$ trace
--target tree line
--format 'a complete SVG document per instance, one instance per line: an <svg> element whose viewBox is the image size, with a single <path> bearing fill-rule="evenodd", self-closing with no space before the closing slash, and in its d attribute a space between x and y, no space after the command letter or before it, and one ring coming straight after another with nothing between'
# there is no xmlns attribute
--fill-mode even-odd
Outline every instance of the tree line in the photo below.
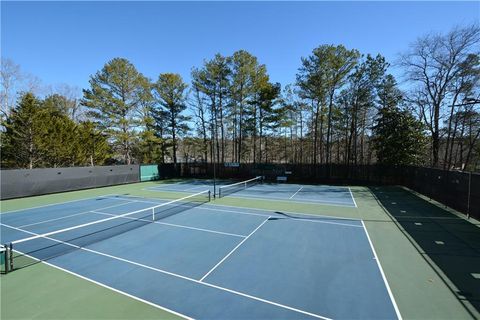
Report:
<svg viewBox="0 0 480 320"><path fill-rule="evenodd" d="M147 78L126 58L114 58L89 78L89 86L79 98L58 94L51 94L42 99L26 89L13 103L11 87L17 77L11 62L2 60L2 167L20 167L24 168L129 163L206 162L342 164L359 165L375 163L424 165L449 169L475 170L480 167L480 61L479 56L480 30L477 24L454 28L446 34L428 34L417 39L393 65L402 72L402 90L391 71L392 66L381 54L371 55L340 45L319 45L307 56L300 59L295 83L283 86L270 80L267 68L250 52L239 50L228 56L217 54L191 70L191 83L186 83L178 73L161 73L156 80Z"/></svg>

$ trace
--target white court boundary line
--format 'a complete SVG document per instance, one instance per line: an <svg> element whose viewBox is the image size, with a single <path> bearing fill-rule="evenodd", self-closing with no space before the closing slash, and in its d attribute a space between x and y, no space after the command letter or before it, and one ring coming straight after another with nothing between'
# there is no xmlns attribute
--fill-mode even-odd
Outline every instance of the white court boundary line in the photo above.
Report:
<svg viewBox="0 0 480 320"><path fill-rule="evenodd" d="M358 208L358 207L351 191L350 187L341 187L349 190L350 195L353 202L353 207L351 204L335 201L320 201L309 199L302 200L297 201L283 200L282 198L270 197L252 196L254 195L248 196L237 196L232 193L223 197L241 198L245 199L249 199L272 200L292 203L307 204L313 204L333 206L352 208ZM189 193L188 189L189 191L198 187L191 188L179 190L160 190L163 192L169 192L174 193L178 192ZM142 188L142 190L149 191L160 191L155 189L155 187ZM255 186L248 189L251 191L257 191L262 192L266 190L262 189L255 189ZM303 189L303 187L308 186L316 186L314 185L306 185L301 187L293 196L289 197L290 200L297 194L299 190Z"/></svg>
<svg viewBox="0 0 480 320"><path fill-rule="evenodd" d="M224 232L208 229L194 227L176 224L169 223L158 221L153 221L145 219L139 219L126 216L121 218L126 219L138 221L142 221L157 224L170 226L179 228L190 229L192 230L205 232L218 234L236 237L244 238L247 236L237 234ZM117 215L98 211L90 211L93 213L102 215L113 216L119 216Z"/></svg>
<svg viewBox="0 0 480 320"><path fill-rule="evenodd" d="M329 202L310 200L297 201L287 200L283 200L282 198L268 197L257 196L251 195L247 197L248 196L239 196L231 194L224 197L236 198L245 199L257 199L265 201L273 201L291 203L304 204L317 205L332 206L348 208L355 208L354 206L347 204L340 204L340 202Z"/></svg>
<svg viewBox="0 0 480 320"><path fill-rule="evenodd" d="M15 241L13 243L19 243L31 240L36 238L43 237L47 237L55 234L62 233L91 225L97 224L101 222L104 222L123 217L132 215L133 214L154 209L172 204L177 202L180 200L185 200L193 197L198 195L207 193L207 191L203 191L180 199L172 200L171 201L146 208L114 216L107 218L86 223L79 225L74 226L59 230L49 232L35 237L31 237Z"/></svg>
<svg viewBox="0 0 480 320"><path fill-rule="evenodd" d="M17 230L23 232L34 235L35 236L30 238L40 237L56 242L60 243L82 250L95 254L113 259L161 273L185 280L230 293L279 307L281 308L300 313L324 320L332 320L332 319L325 317L299 309L288 306L265 299L261 298L234 290L212 284L204 282L178 274L161 269L149 266L129 260L104 253L84 247L82 247L69 243L30 232L30 231L21 229L0 223L0 225ZM43 263L45 261L40 261Z"/></svg>
<svg viewBox="0 0 480 320"><path fill-rule="evenodd" d="M175 311L146 300L143 299L107 285L94 280L58 266L53 264L46 261L39 260L39 259L29 255L28 256L32 259L54 268L75 276L79 278L90 282L120 294L141 302L162 310L166 311L179 316L183 318L192 320L194 319L185 315ZM16 250L14 250L21 254L25 254L21 252Z"/></svg>
<svg viewBox="0 0 480 320"><path fill-rule="evenodd" d="M212 187L212 185L210 184L202 184L204 185L199 185L194 187L183 189L169 189L167 188L154 186L143 188L141 190L153 192L161 192L180 193L189 193L189 190L193 190L194 189L203 187L208 188ZM222 186L227 186L225 185L218 185L217 189L218 188ZM165 187L174 185L172 184L168 185L165 185ZM181 183L177 183L175 184L179 184Z"/></svg>
<svg viewBox="0 0 480 320"><path fill-rule="evenodd" d="M361 228L363 227L360 225L350 224L337 222L327 221L315 220L302 218L290 217L286 217L289 219L297 221L302 221L315 223L326 224L330 224L343 226ZM253 213L245 212L230 210L211 208L206 208L202 207L202 209L210 210L214 211L218 211L235 213L245 215L249 215L265 217L266 217L270 215L265 214ZM276 218L272 216L270 216L270 217ZM359 220L355 220L353 221L357 221Z"/></svg>
<svg viewBox="0 0 480 320"><path fill-rule="evenodd" d="M208 188L211 186L207 185L200 185L198 186L190 187L186 189L183 189L183 191L193 190L195 189L204 188Z"/></svg>
<svg viewBox="0 0 480 320"><path fill-rule="evenodd" d="M166 199L158 199L158 201L153 201L157 199L141 200L142 199L146 199L148 198L136 197L129 196L125 196L121 198L112 198L108 197L107 199L119 199L132 202L150 203L153 204L161 204L167 201Z"/></svg>
<svg viewBox="0 0 480 320"><path fill-rule="evenodd" d="M341 186L311 185L293 184L289 186L301 187L309 189L309 188L317 188L317 190L310 189L311 191L305 191L308 193L312 193L333 192L327 189L330 188L337 189L344 193L348 193L348 188L350 187L345 186ZM261 184L257 184L247 188L248 190L255 191L263 192L290 193L298 188L291 189L293 188L286 188L278 187L278 183L274 188L269 189L269 185L265 183ZM327 188L321 188L325 186ZM288 183L284 185L289 185Z"/></svg>
<svg viewBox="0 0 480 320"><path fill-rule="evenodd" d="M183 184L183 182L175 182L173 183L165 183L159 184L155 186L151 186L143 189L155 188L159 188L168 187L174 185Z"/></svg>
<svg viewBox="0 0 480 320"><path fill-rule="evenodd" d="M99 198L105 198L111 196L115 196L119 194L108 194L106 195L100 195L84 198L73 200L48 204L37 206L20 209L13 210L2 212L0 212L0 215L12 213L34 209L40 208L57 205L63 205L63 204L75 202L87 200Z"/></svg>
<svg viewBox="0 0 480 320"><path fill-rule="evenodd" d="M184 192L180 190L177 191L174 191L170 189L171 190L160 190L164 188L164 187L157 186L159 187L154 186L152 187L148 187L140 189L143 191L156 192Z"/></svg>
<svg viewBox="0 0 480 320"><path fill-rule="evenodd" d="M145 188L140 189L144 191L157 192L161 192L178 193L187 193L189 192L184 190L186 189L178 190L174 189L170 189L160 190L164 188L148 187L146 188Z"/></svg>
<svg viewBox="0 0 480 320"><path fill-rule="evenodd" d="M351 197L356 208L358 208L358 207L355 200L352 192L350 187L348 187Z"/></svg>
<svg viewBox="0 0 480 320"><path fill-rule="evenodd" d="M291 199L299 192L303 189L303 186L302 186L290 197L288 198Z"/></svg>
<svg viewBox="0 0 480 320"><path fill-rule="evenodd" d="M210 204L206 204L201 207L202 210L218 211L225 212L229 212L244 215L249 215L265 217L269 216L268 214L264 214L249 212L221 209L213 208L208 207L210 206L219 206L233 208L238 208L256 210L269 211L270 213L274 210L240 207L235 207L224 205ZM329 221L325 221L309 219L300 218L292 217L287 218L298 221L302 221L315 223L328 224L338 225L352 227L362 228L362 225L351 224ZM313 218L327 218L335 220L343 220L360 222L362 220L339 217L320 215L315 215L302 213L283 211L283 213L300 215L307 216ZM144 200L131 200L137 202L141 202L155 204L159 202Z"/></svg>
<svg viewBox="0 0 480 320"><path fill-rule="evenodd" d="M142 190L149 191L168 192L172 193L181 192L187 192L191 190L197 189L204 188L200 190L205 190L205 188L209 188L211 186L207 185L199 185L182 189L173 189L175 188L169 189L169 188L175 185L178 185L182 183L175 183L177 184L173 184L162 186L163 187L158 186L154 186L140 189Z"/></svg>
<svg viewBox="0 0 480 320"><path fill-rule="evenodd" d="M287 187L288 186L297 187L314 188L319 189L311 192L319 192L326 191L324 190L329 188L340 189L345 189L345 193L346 192L348 188L347 186L339 185L334 185L312 184L300 184L296 183L292 184L288 183L272 183L264 182L261 184L257 184L248 189L261 190L266 191L262 186L268 187L272 186L276 188L275 190L268 190L267 188L267 191L276 191L276 190L280 189L281 192L290 192L294 191L292 189Z"/></svg>
<svg viewBox="0 0 480 320"><path fill-rule="evenodd" d="M362 225L373 253L383 280L389 295L390 299L392 303L398 319L402 320L402 317L397 304L394 297L388 282L384 272L377 254L370 237L364 222L362 219Z"/></svg>
<svg viewBox="0 0 480 320"><path fill-rule="evenodd" d="M162 306L136 296L130 294L120 290L101 283L92 279L86 277L53 264L44 261L40 261L49 266L65 272L72 275L100 286L113 291L120 294L138 301L159 309L170 313L178 316L185 319L193 320L195 319L188 316L178 312ZM36 258L30 257L34 259Z"/></svg>
<svg viewBox="0 0 480 320"><path fill-rule="evenodd" d="M127 201L124 203L118 204L100 208L92 210L86 211L81 212L69 215L51 219L41 221L34 223L22 225L17 228L23 228L27 227L41 224L54 221L65 219L76 216L84 214L91 213L95 210L102 210L120 206L129 204L133 203L130 201L125 199L120 201Z"/></svg>
<svg viewBox="0 0 480 320"><path fill-rule="evenodd" d="M268 216L268 214L253 213L234 210L226 210L222 209L210 208L211 206L216 207L226 207L231 209L248 210L272 212L273 211L279 211L277 210L260 208L256 208L240 206L234 206L222 204L218 204L210 202L202 205L202 209L220 211L233 212L241 214L245 214L263 216ZM283 213L298 215L314 218L326 218L336 220L341 220L361 222L361 219L355 218L350 218L333 216L325 215L304 213L300 212L286 211L282 210ZM160 204L160 201L167 201L162 199L147 198L141 197L135 197L133 198L143 199L145 200L130 200L132 201L149 203L156 204ZM351 226L361 227L362 226L356 225ZM317 222L316 220L312 220L313 222ZM125 198L126 200L131 198ZM301 219L307 221L309 220Z"/></svg>
<svg viewBox="0 0 480 320"><path fill-rule="evenodd" d="M219 266L245 242L248 239L270 219L271 218L270 216L268 217L246 237L236 246L222 259L212 268L199 280L201 282Z"/></svg>
<svg viewBox="0 0 480 320"><path fill-rule="evenodd" d="M283 213L293 214L311 217L314 218L328 218L338 220L356 221L360 223L361 219L353 218L340 217L324 215L321 215L305 213L289 211L284 211L282 210ZM204 208L207 206L210 206L225 207L237 209L248 209L260 211L265 211L269 212L276 211L271 209L255 208L239 206L238 207L229 205L219 204L214 204L210 203L203 206L201 207Z"/></svg>

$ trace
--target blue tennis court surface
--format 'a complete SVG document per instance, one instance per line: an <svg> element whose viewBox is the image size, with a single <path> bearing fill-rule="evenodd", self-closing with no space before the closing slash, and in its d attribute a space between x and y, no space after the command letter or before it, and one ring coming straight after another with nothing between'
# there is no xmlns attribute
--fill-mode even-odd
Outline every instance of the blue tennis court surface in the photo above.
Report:
<svg viewBox="0 0 480 320"><path fill-rule="evenodd" d="M282 201L328 205L351 207L356 207L356 203L349 187L336 186L316 185L285 184L269 183L263 183L251 186L242 190L237 190L228 196L232 197ZM209 189L213 193L213 180L193 180L191 181L159 185L147 188L145 190L160 191L183 192L191 193ZM232 183L232 181L219 181L216 188L217 194L219 189Z"/></svg>
<svg viewBox="0 0 480 320"><path fill-rule="evenodd" d="M166 201L118 195L99 197L1 214L1 243L17 242L15 249L69 272L189 318L208 319L287 319L319 318L324 319L393 319L398 317L395 305L362 221L214 205L207 203L186 208L182 211L159 220L146 222L141 219L132 219L124 214L132 212L149 212L152 207L162 203L168 205ZM111 220L137 224L127 232L120 232L108 238L97 238L91 244L80 241L78 225L87 225L103 219L109 228ZM17 241L30 237L34 239L22 242ZM71 230L60 233L55 232L61 229ZM98 232L95 228L90 234Z"/></svg>

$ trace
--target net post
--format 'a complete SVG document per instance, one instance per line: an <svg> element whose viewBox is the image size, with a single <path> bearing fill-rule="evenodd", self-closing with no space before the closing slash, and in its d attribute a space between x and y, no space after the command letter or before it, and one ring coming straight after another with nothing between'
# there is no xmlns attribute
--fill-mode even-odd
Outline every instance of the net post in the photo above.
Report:
<svg viewBox="0 0 480 320"><path fill-rule="evenodd" d="M1 259L4 266L4 269L1 273L5 274L8 273L8 255L7 251L8 247L6 245L2 245L1 255L2 255Z"/></svg>
<svg viewBox="0 0 480 320"><path fill-rule="evenodd" d="M4 249L5 249L3 253L4 255L4 268L4 273L7 274L10 270L10 263L9 265L10 258L9 251L10 253L9 247L8 245L4 245Z"/></svg>
<svg viewBox="0 0 480 320"><path fill-rule="evenodd" d="M152 221L155 221L155 208L152 208Z"/></svg>
<svg viewBox="0 0 480 320"><path fill-rule="evenodd" d="M8 266L9 271L13 271L14 270L13 255L13 245L14 244L10 243L7 250L9 257L8 256L8 260L9 268Z"/></svg>

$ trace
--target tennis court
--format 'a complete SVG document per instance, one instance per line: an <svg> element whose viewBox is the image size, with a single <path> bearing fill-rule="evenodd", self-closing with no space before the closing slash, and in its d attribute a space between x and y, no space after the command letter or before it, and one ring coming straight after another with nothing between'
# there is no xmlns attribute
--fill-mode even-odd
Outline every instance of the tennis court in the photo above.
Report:
<svg viewBox="0 0 480 320"><path fill-rule="evenodd" d="M234 182L227 180L221 180L216 182L216 187L214 191L213 180L194 180L160 185L147 188L147 190L164 192L162 191L185 192L197 192L201 190L209 189L212 193L214 192L221 197L226 196L250 199L257 199L317 204L350 207L356 207L355 200L349 187L320 185L310 185L278 183L267 183L262 181L260 176L243 182Z"/></svg>
<svg viewBox="0 0 480 320"><path fill-rule="evenodd" d="M210 193L205 191L172 201L114 194L21 210L2 213L1 231L1 243L11 243L15 252L14 262L18 268L34 263L36 259L155 306L187 318L211 319L242 318L289 318L296 319L315 318L326 319L341 318L390 319L400 317L396 305L362 220L314 216L297 213L250 209L213 204L209 200ZM264 186L257 185L245 190Z"/></svg>

